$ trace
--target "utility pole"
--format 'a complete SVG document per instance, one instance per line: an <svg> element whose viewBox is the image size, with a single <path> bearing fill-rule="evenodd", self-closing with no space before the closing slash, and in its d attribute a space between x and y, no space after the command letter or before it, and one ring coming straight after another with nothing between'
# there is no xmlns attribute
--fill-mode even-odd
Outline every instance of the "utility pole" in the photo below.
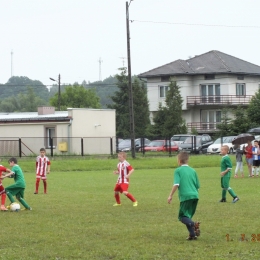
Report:
<svg viewBox="0 0 260 260"><path fill-rule="evenodd" d="M135 158L135 134L134 119L133 100L132 80L131 77L131 63L130 44L130 39L129 20L129 7L131 3L132 0L130 0L130 3L126 2L126 19L127 39L127 49L128 69L128 78L129 98L129 106L130 124L130 128L131 146L131 150L132 158Z"/></svg>
<svg viewBox="0 0 260 260"><path fill-rule="evenodd" d="M60 78L61 80L60 75L59 73L58 78L58 110L61 111L60 109L61 101L61 97L60 86L60 81L61 83Z"/></svg>
<svg viewBox="0 0 260 260"><path fill-rule="evenodd" d="M101 63L103 62L101 58L100 57L98 63L99 61L99 81L102 81L101 70Z"/></svg>
<svg viewBox="0 0 260 260"><path fill-rule="evenodd" d="M13 75L13 50L11 50L11 78Z"/></svg>

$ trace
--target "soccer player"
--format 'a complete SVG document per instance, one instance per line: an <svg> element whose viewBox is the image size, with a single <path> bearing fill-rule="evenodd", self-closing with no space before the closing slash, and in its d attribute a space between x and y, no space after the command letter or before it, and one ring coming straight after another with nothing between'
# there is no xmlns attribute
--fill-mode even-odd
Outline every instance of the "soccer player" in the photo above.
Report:
<svg viewBox="0 0 260 260"><path fill-rule="evenodd" d="M130 164L126 161L126 153L124 152L119 152L118 154L118 158L119 162L117 166L117 170L113 172L115 173L113 174L119 174L118 179L114 189L116 202L117 203L112 206L121 206L120 198L119 193L122 193L133 202L133 205L134 207L138 205L138 204L137 200L133 197L133 195L128 192L129 183L129 179L132 174L134 171L134 170Z"/></svg>
<svg viewBox="0 0 260 260"><path fill-rule="evenodd" d="M3 187L2 182L0 178L0 191L1 201L1 205L0 210L2 211L6 211L9 210L5 207L6 195L4 185ZM0 177L1 177L3 172L11 172L11 170L7 168L2 165L0 165Z"/></svg>
<svg viewBox="0 0 260 260"><path fill-rule="evenodd" d="M244 151L246 155L246 160L249 172L249 177L252 177L252 173L253 157L252 151L253 145L252 147L251 141L248 141L247 144L248 144L244 149Z"/></svg>
<svg viewBox="0 0 260 260"><path fill-rule="evenodd" d="M192 168L188 166L189 156L187 152L180 152L177 157L179 167L174 171L174 181L172 189L168 198L168 203L170 204L172 200L172 196L178 188L178 192L180 203L178 218L183 224L185 224L189 232L189 237L188 235L187 240L196 240L199 235L200 235L200 231L199 226L200 222L193 222L192 218L195 213L199 199L198 190L200 186L199 180L196 171Z"/></svg>
<svg viewBox="0 0 260 260"><path fill-rule="evenodd" d="M256 173L256 177L260 176L259 175L260 158L260 153L259 144L257 140L255 140L254 143L254 147L252 148L253 160L252 176L253 178L255 173Z"/></svg>
<svg viewBox="0 0 260 260"><path fill-rule="evenodd" d="M223 156L221 160L221 174L220 172L221 178L222 197L222 199L218 202L226 202L226 193L228 190L229 194L233 197L233 203L237 202L239 199L233 190L229 185L230 178L231 176L232 164L229 156L228 155L229 147L226 145L225 145L221 147L221 153Z"/></svg>
<svg viewBox="0 0 260 260"><path fill-rule="evenodd" d="M24 206L26 210L32 210L32 209L27 203L24 199L24 192L26 185L24 177L22 170L17 163L17 159L13 157L9 159L9 165L12 167L11 172L1 177L0 179L3 179L7 177L13 177L15 182L15 183L5 188L6 192L6 194L11 202L12 203L16 202L15 201L13 197L14 196L16 196L16 199Z"/></svg>
<svg viewBox="0 0 260 260"><path fill-rule="evenodd" d="M44 186L44 194L47 194L47 174L51 173L50 172L50 162L49 158L44 154L46 154L46 150L43 148L40 149L40 154L36 159L36 186L34 194L38 194L39 184L41 179L42 179Z"/></svg>

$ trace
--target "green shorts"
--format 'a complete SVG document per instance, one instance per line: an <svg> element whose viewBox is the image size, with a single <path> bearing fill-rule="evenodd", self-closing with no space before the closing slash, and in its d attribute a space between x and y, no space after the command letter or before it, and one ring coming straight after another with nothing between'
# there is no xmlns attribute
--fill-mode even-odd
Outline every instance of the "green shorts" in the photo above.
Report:
<svg viewBox="0 0 260 260"><path fill-rule="evenodd" d="M186 201L180 202L180 206L178 218L180 221L182 217L187 217L191 219L195 213L198 202L198 199L191 199Z"/></svg>
<svg viewBox="0 0 260 260"><path fill-rule="evenodd" d="M230 177L221 177L221 188L224 189L228 189L229 187Z"/></svg>
<svg viewBox="0 0 260 260"><path fill-rule="evenodd" d="M22 188L16 185L17 184L13 184L5 188L7 194L8 192L10 193L14 196L24 198L24 192L25 188Z"/></svg>

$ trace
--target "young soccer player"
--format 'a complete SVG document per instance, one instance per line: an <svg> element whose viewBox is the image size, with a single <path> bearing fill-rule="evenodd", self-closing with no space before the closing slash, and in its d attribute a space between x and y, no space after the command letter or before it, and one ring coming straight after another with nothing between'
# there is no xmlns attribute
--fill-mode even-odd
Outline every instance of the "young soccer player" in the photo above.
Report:
<svg viewBox="0 0 260 260"><path fill-rule="evenodd" d="M229 147L225 145L221 147L221 153L223 156L221 160L221 174L220 172L221 178L222 197L222 199L218 202L226 202L226 193L228 190L229 194L233 197L233 203L237 202L239 199L233 190L229 185L230 178L231 176L232 164L229 156L228 155Z"/></svg>
<svg viewBox="0 0 260 260"><path fill-rule="evenodd" d="M238 171L240 171L241 175L241 177L244 177L243 168L243 157L244 151L239 149L238 147L236 150L236 166L235 173L234 177L237 178L238 178Z"/></svg>
<svg viewBox="0 0 260 260"><path fill-rule="evenodd" d="M255 174L256 172L256 177L260 176L259 175L260 158L260 153L259 144L257 140L255 140L254 143L254 147L252 149L253 159L252 176L253 178Z"/></svg>
<svg viewBox="0 0 260 260"><path fill-rule="evenodd" d="M1 179L3 179L7 177L13 177L15 182L15 183L5 188L6 192L6 194L11 202L11 203L15 202L13 196L16 196L17 200L24 206L26 210L32 210L32 209L27 203L24 199L24 191L26 186L24 176L22 170L17 163L17 159L13 157L9 159L9 165L12 167L11 172L3 176L1 176Z"/></svg>
<svg viewBox="0 0 260 260"><path fill-rule="evenodd" d="M200 185L198 177L196 171L192 168L188 166L189 155L185 152L180 152L177 158L179 167L174 171L174 183L172 189L168 198L168 203L170 204L172 200L172 196L178 188L178 193L180 202L180 206L178 218L183 224L185 224L189 232L189 237L188 235L187 240L195 240L200 235L200 231L199 226L200 222L193 222L192 218L195 213L199 198L198 191Z"/></svg>
<svg viewBox="0 0 260 260"><path fill-rule="evenodd" d="M127 197L133 202L133 206L137 206L138 204L137 200L133 197L133 195L128 192L129 183L129 179L132 174L134 171L134 170L130 164L126 161L126 153L124 152L119 152L118 154L118 158L119 162L117 166L117 170L113 172L115 173L113 174L119 174L118 179L114 189L116 202L117 203L112 206L121 206L121 203L119 193L122 193Z"/></svg>
<svg viewBox="0 0 260 260"><path fill-rule="evenodd" d="M244 149L244 151L246 155L246 160L248 168L249 173L249 177L252 177L252 172L253 158L252 149L253 147L251 141L249 141L248 140L247 145Z"/></svg>
<svg viewBox="0 0 260 260"><path fill-rule="evenodd" d="M41 179L42 179L44 186L44 194L47 194L47 174L51 173L50 172L50 162L49 158L44 154L46 154L46 150L43 148L40 149L40 154L36 159L36 186L34 194L38 194L39 184Z"/></svg>
<svg viewBox="0 0 260 260"><path fill-rule="evenodd" d="M6 211L9 210L5 207L6 195L4 185L3 187L2 182L0 178L0 191L1 201L1 205L0 210L2 211ZM2 165L0 165L0 177L1 177L3 172L11 172L11 170L7 168Z"/></svg>

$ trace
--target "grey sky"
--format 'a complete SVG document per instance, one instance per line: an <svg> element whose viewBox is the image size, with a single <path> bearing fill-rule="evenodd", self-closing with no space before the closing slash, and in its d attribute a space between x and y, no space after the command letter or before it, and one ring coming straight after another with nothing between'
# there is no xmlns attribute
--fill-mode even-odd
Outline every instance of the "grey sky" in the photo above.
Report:
<svg viewBox="0 0 260 260"><path fill-rule="evenodd" d="M101 68L103 79L118 72L118 68L123 66L121 57L127 57L125 13L126 1L118 0L0 0L0 32L1 36L0 51L0 83L6 83L11 75L11 50L13 50L13 75L18 76L26 76L34 80L39 80L48 85L52 84L48 77L57 78L60 72L62 83L80 83L84 80L93 82L99 79L99 57L103 60ZM213 50L218 50L245 60L260 66L259 48L260 44L260 24L259 20L260 0L239 1L235 0L183 0L179 1L171 0L133 0L130 6L130 19L135 21L130 23L131 41L132 74L138 74L173 61L177 59L186 59L190 56L198 55ZM218 25L233 25L242 27L230 27L179 25L175 23ZM141 21L166 22L174 24L139 22ZM250 28L241 26L255 26L258 28Z"/></svg>

